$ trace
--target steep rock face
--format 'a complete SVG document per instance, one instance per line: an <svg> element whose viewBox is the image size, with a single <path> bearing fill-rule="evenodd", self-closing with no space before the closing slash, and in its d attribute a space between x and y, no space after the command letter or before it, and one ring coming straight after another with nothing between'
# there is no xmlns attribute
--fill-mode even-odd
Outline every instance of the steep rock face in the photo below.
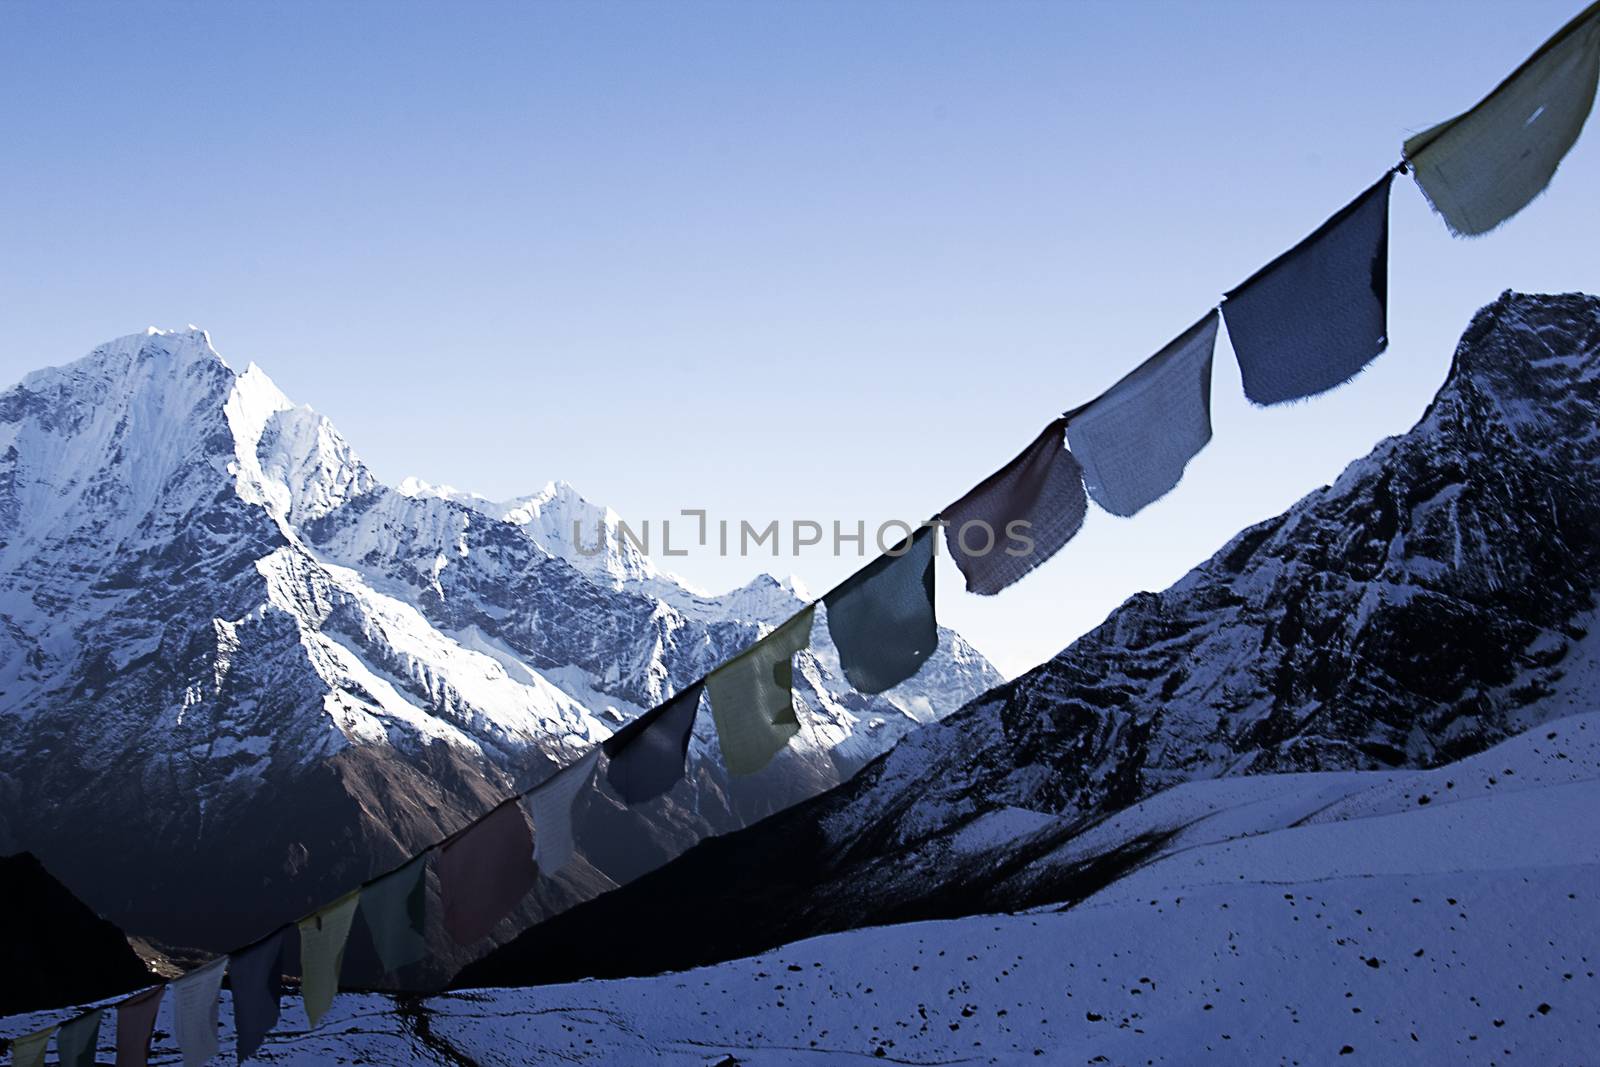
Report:
<svg viewBox="0 0 1600 1067"><path fill-rule="evenodd" d="M174 942L228 948L318 904L457 827L509 790L529 786L636 714L747 645L804 602L793 587L765 577L722 598L695 594L613 541L601 555L579 553L563 534L572 519L608 514L561 485L503 507L410 483L402 493L380 484L326 419L289 401L256 366L235 373L195 330L124 337L67 366L37 372L0 397L0 847L32 849L97 909L127 928ZM800 666L808 729L761 777L731 784L720 773L708 714L698 723L689 781L648 817L609 829L603 802L573 875L529 905L527 917L567 905L680 851L706 833L729 829L836 783L912 728L986 690L999 676L949 630L928 669L897 691L864 701L849 692L824 639Z"/></svg>
<svg viewBox="0 0 1600 1067"><path fill-rule="evenodd" d="M1600 693L1600 640L1591 634L1600 575L1600 298L1506 294L1476 315L1459 344L1449 377L1415 429L1385 442L1279 517L1251 527L1166 592L1139 594L1050 662L912 735L841 788L745 830L701 845L661 870L543 924L463 973L460 984L495 985L653 972L754 953L803 936L884 922L943 917L1080 898L1140 861L1159 841L1129 841L1113 853L1058 862L1063 845L1099 818L1179 781L1275 771L1428 767L1463 757L1544 719L1592 707Z"/></svg>
<svg viewBox="0 0 1600 1067"><path fill-rule="evenodd" d="M6 903L0 915L0 1015L90 1001L131 991L152 983L152 977L120 931L77 899L29 853L0 857L0 891Z"/></svg>

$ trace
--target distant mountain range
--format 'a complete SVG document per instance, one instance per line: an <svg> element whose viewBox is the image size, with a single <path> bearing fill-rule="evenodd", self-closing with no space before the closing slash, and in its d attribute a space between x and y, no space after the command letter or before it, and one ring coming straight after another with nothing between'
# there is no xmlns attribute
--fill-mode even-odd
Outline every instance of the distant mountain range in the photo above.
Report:
<svg viewBox="0 0 1600 1067"><path fill-rule="evenodd" d="M617 519L561 482L504 504L411 481L394 490L380 483L326 418L288 400L256 365L237 372L197 329L122 337L65 366L39 371L0 396L0 852L29 849L89 904L127 930L183 944L228 948L324 902L464 823L513 788L527 787L802 607L802 589L765 575L721 597L692 591L615 537L597 557L576 552L570 531ZM917 677L879 698L852 692L820 627L818 648L803 656L796 676L805 730L761 775L730 782L722 773L708 714L697 724L689 780L642 816L597 794L580 806L581 858L525 908L521 922L593 895L671 857L707 833L726 831L839 782L911 730L983 693L1001 677L953 631Z"/></svg>
<svg viewBox="0 0 1600 1067"><path fill-rule="evenodd" d="M1506 294L1477 314L1461 339L1448 377L1422 419L1279 516L1248 528L1164 593L1139 593L1052 660L910 736L843 786L744 830L704 842L656 872L536 926L461 974L461 986L502 986L659 972L753 955L806 937L882 924L1007 911L1083 900L1158 857L1185 819L1097 837L1092 832L1118 811L1180 784L1271 773L1431 768L1461 759L1551 719L1600 707L1600 298ZM1581 820L1562 832L1585 834Z"/></svg>

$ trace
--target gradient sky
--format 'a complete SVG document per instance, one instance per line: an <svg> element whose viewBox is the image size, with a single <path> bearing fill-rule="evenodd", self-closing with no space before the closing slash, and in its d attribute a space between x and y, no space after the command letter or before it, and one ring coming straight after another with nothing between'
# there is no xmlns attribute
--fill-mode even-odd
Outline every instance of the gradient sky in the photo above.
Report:
<svg viewBox="0 0 1600 1067"><path fill-rule="evenodd" d="M262 4L0 3L0 382L147 326L202 325L235 367L257 361L291 397L327 413L384 481L413 475L505 498L562 478L636 522L706 507L713 518L924 519L1014 454L1055 414L1090 397L1194 321L1222 293L1319 224L1396 161L1403 136L1470 106L1582 6L1581 0L1503 2L905 3ZM1250 409L1225 340L1218 348L1213 440L1176 492L1129 521L1097 513L1063 554L997 599L967 596L947 559L941 565L940 614L1012 674L1052 654L1137 590L1163 588L1245 525L1275 513L1420 416L1472 311L1504 289L1600 291L1600 134L1590 129L1542 199L1488 238L1453 241L1406 178L1394 185L1389 352L1351 386L1289 409ZM819 592L860 564L814 551L798 558L720 559L704 552L664 563L702 587L727 589L763 569L797 574Z"/></svg>

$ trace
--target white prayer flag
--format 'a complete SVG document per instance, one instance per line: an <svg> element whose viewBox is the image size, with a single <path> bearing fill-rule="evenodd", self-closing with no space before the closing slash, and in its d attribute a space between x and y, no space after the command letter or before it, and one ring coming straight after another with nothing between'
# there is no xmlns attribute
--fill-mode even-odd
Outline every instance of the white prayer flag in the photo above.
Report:
<svg viewBox="0 0 1600 1067"><path fill-rule="evenodd" d="M1218 316L1215 310L1086 406L1068 416L1067 436L1071 449L1082 468L1087 491L1099 505L1116 516L1131 516L1177 486L1190 459L1211 440L1210 389Z"/></svg>
<svg viewBox="0 0 1600 1067"><path fill-rule="evenodd" d="M218 1053L218 997L228 961L226 957L220 957L170 982L174 1011L173 1019L174 1035L187 1067L200 1067Z"/></svg>
<svg viewBox="0 0 1600 1067"><path fill-rule="evenodd" d="M572 809L577 796L588 783L595 769L601 750L597 747L583 758L558 772L531 793L524 801L533 824L534 840L533 857L542 875L552 876L569 863L575 850L572 820Z"/></svg>

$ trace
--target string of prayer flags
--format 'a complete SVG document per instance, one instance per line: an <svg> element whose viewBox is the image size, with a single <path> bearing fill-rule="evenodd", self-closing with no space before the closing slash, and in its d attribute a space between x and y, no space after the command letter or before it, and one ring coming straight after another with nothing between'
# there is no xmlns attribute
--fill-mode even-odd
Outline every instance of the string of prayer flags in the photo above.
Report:
<svg viewBox="0 0 1600 1067"><path fill-rule="evenodd" d="M665 793L684 777L688 749L704 685L698 681L629 722L604 742L602 748L608 759L607 780L627 804L636 805Z"/></svg>
<svg viewBox="0 0 1600 1067"><path fill-rule="evenodd" d="M522 900L535 884L537 872L532 856L532 839L519 802L507 801L440 847L435 867L439 878L444 927L458 944L470 945L491 933L498 922Z"/></svg>
<svg viewBox="0 0 1600 1067"><path fill-rule="evenodd" d="M337 993L344 951L361 895L357 889L298 923L301 947L302 997L311 1028L315 1028L330 1007Z"/></svg>
<svg viewBox="0 0 1600 1067"><path fill-rule="evenodd" d="M166 985L158 985L153 988L119 1003L117 1007L116 1038L117 1052L116 1067L147 1067L150 1042L161 1003L166 990Z"/></svg>
<svg viewBox="0 0 1600 1067"><path fill-rule="evenodd" d="M742 776L760 771L801 728L792 704L793 656L809 647L815 607L809 604L805 609L705 678L725 767L731 775Z"/></svg>
<svg viewBox="0 0 1600 1067"><path fill-rule="evenodd" d="M218 1053L218 997L227 964L227 957L220 957L170 982L174 1006L173 1024L174 1034L186 1067L200 1067Z"/></svg>
<svg viewBox="0 0 1600 1067"><path fill-rule="evenodd" d="M59 1028L53 1025L42 1030L13 1039L11 1047L13 1067L43 1067L49 1042Z"/></svg>
<svg viewBox="0 0 1600 1067"><path fill-rule="evenodd" d="M1600 2L1595 2L1553 36L1476 106L1405 141L1404 161L1296 245L1226 294L1223 303L1093 401L1050 423L1027 448L940 514L949 548L970 593L994 596L1056 554L1082 528L1090 496L1111 513L1129 517L1170 491L1211 436L1210 385L1218 323L1225 320L1249 400L1262 406L1304 399L1351 380L1387 347L1388 211L1393 175L1409 167L1423 193L1454 235L1487 234L1540 195L1578 138L1600 90ZM537 831L537 850L521 803L508 800L436 847L444 929L462 946L482 940L533 889L540 867L554 874L573 856L572 808L605 751L610 784L631 805L659 796L681 780L701 696L708 695L726 770L734 776L757 773L800 731L793 698L794 656L809 647L816 606L812 604L752 646L637 720L525 797ZM937 645L933 576L934 535L927 524L823 598L845 676L862 693L882 693L915 674ZM315 1027L333 1004L353 915L360 910L388 973L425 958L427 852L299 923L306 1012ZM230 957L219 957L171 982L174 1037L187 1067L201 1067L218 1053L219 992L230 969L240 1060L256 1053L279 1017L286 928ZM66 1023L17 1038L11 1044L14 1065L38 1067L54 1037L62 1065L93 1064L105 1011L95 1008ZM117 1004L116 1042L118 1067L146 1067L153 1030L167 986L158 985Z"/></svg>
<svg viewBox="0 0 1600 1067"><path fill-rule="evenodd" d="M428 950L425 936L426 924L426 853L361 890L359 908L385 972L389 974L426 957Z"/></svg>
<svg viewBox="0 0 1600 1067"><path fill-rule="evenodd" d="M860 692L874 694L886 691L915 674L937 645L938 633L934 602L934 540L931 527L925 525L895 547L879 557L825 596L827 623L847 679Z"/></svg>
<svg viewBox="0 0 1600 1067"><path fill-rule="evenodd" d="M572 809L577 796L591 779L602 749L595 748L588 755L559 771L530 793L526 800L534 830L533 859L539 870L548 877L552 877L569 863L574 853L574 839L572 823Z"/></svg>
<svg viewBox="0 0 1600 1067"><path fill-rule="evenodd" d="M1305 398L1338 386L1352 378L1387 347L1386 325L1389 192L1394 171L1389 172L1312 234L1226 295L1222 310L1241 371L1246 397L1260 406Z"/></svg>
<svg viewBox="0 0 1600 1067"><path fill-rule="evenodd" d="M281 928L264 940L229 957L228 972L234 1011L238 1061L242 1062L256 1053L279 1019L287 928Z"/></svg>
<svg viewBox="0 0 1600 1067"><path fill-rule="evenodd" d="M1404 153L1426 198L1454 235L1471 236L1487 233L1518 212L1542 192L1577 139L1591 110L1600 76L1600 4L1595 4L1566 25L1476 106L1405 141Z"/></svg>
<svg viewBox="0 0 1600 1067"><path fill-rule="evenodd" d="M1050 558L1078 532L1088 511L1081 466L1064 444L1065 419L1059 419L1051 423L1028 448L941 513L946 523L946 540L952 556L965 578L967 591L981 595L996 595Z"/></svg>
<svg viewBox="0 0 1600 1067"><path fill-rule="evenodd" d="M1082 467L1087 493L1104 509L1117 516L1130 517L1171 490L1179 483L1188 463L1211 439L1210 395L1214 349L1219 319L1215 309L1095 400L1067 416L1070 449Z"/></svg>

